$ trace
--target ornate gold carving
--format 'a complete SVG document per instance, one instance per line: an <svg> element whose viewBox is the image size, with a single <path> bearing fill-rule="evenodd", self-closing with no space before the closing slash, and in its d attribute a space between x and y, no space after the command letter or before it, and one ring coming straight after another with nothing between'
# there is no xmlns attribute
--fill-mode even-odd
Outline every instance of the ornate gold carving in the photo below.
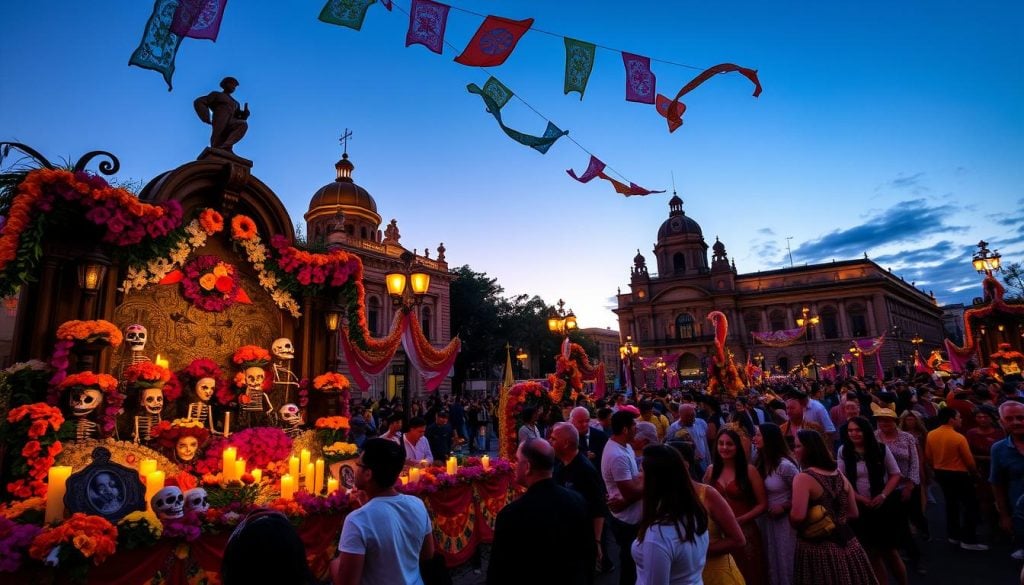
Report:
<svg viewBox="0 0 1024 585"><path fill-rule="evenodd" d="M155 459L159 470L163 470L168 478L176 476L180 473L178 466L161 453L145 446L126 441L118 441L111 438L102 440L91 440L79 442L67 442L63 443L64 450L56 457L57 464L71 466L75 473L92 463L92 451L97 447L106 447L111 453L111 461L132 468L137 469L142 459Z"/></svg>

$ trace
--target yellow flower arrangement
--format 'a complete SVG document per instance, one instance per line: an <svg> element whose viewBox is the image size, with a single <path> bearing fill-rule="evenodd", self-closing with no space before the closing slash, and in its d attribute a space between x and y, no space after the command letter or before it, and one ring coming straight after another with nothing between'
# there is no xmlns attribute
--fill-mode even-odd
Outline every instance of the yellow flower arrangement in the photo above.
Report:
<svg viewBox="0 0 1024 585"><path fill-rule="evenodd" d="M358 447L352 443L343 442L339 441L327 446L323 447L323 454L333 457L351 457L356 455L358 451Z"/></svg>

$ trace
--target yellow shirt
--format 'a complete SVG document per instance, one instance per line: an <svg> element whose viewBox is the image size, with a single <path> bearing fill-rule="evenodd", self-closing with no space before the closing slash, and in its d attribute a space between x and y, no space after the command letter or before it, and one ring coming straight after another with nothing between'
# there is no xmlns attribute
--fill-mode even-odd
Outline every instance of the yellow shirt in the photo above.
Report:
<svg viewBox="0 0 1024 585"><path fill-rule="evenodd" d="M967 472L976 466L966 438L949 425L942 425L927 434L925 449L925 460L933 469L938 470Z"/></svg>
<svg viewBox="0 0 1024 585"><path fill-rule="evenodd" d="M659 441L664 441L666 432L669 425L667 418L663 415L652 412L650 416L646 418L641 415L640 420L647 422L651 422L656 428L656 430Z"/></svg>

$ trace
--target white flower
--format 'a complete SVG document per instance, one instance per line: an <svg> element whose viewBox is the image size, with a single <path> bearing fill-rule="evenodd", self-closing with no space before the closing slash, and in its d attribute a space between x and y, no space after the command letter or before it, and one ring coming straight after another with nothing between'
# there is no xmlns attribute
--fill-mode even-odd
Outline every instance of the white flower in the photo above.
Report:
<svg viewBox="0 0 1024 585"><path fill-rule="evenodd" d="M261 286L270 291L274 291L277 286L278 282L276 277L273 273L265 272L261 272L259 275L259 282Z"/></svg>

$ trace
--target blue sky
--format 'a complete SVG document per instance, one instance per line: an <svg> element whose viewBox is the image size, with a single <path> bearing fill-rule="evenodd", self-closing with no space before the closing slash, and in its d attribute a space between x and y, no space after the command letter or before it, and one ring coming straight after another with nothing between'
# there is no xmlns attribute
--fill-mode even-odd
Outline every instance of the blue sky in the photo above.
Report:
<svg viewBox="0 0 1024 585"><path fill-rule="evenodd" d="M174 92L168 92L159 74L126 65L153 7L149 2L4 3L0 10L0 139L24 141L56 160L100 147L120 155L123 178L145 180L196 157L208 141L208 129L193 114L191 100L214 89L225 74L242 82L235 96L251 106L250 131L235 151L255 162L254 173L279 194L295 222L301 220L311 194L334 177L333 164L341 153L336 139L346 126L356 133L348 151L357 167L353 177L375 197L384 222L397 217L405 246L421 250L444 241L451 266L466 264L497 278L508 294L537 293L551 303L563 297L585 327L616 325L609 308L617 287L627 288L632 258L638 248L649 257L659 225L667 215L672 174L687 213L701 224L709 244L719 235L741 273L787 266L786 237L796 264L869 256L948 303L978 296L978 278L968 262L974 244L985 238L1010 262L1024 257L1024 69L1020 66L1024 9L1019 3L887 2L678 2L644 3L459 0L456 7L518 19L534 17L536 28L659 59L703 68L727 61L758 70L765 91L755 100L749 81L736 74L715 77L687 96L685 125L672 135L651 107L624 101L623 65L619 53L600 49L586 96L562 95L564 51L561 37L529 32L507 62L491 71L513 91L630 181L669 193L626 199L601 180L579 185L564 170L584 170L589 154L564 138L543 155L509 140L465 86L486 81L488 73L453 62L454 49L437 56L421 46L403 47L408 17L374 4L360 32L316 21L323 2L229 2L218 42L186 40L178 53ZM507 125L539 135L547 122L515 98L503 110ZM659 93L673 94L699 71L655 61ZM452 9L446 39L461 50L483 19Z"/></svg>

